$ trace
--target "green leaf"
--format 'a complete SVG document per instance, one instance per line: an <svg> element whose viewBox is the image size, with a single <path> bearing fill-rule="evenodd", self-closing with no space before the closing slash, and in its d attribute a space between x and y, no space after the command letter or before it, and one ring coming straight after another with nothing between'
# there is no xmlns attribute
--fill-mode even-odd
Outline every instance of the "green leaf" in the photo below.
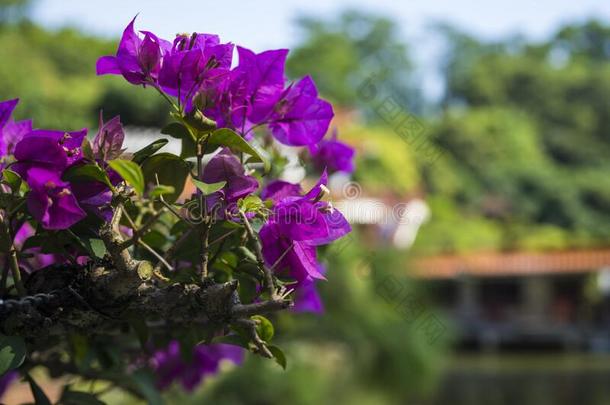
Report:
<svg viewBox="0 0 610 405"><path fill-rule="evenodd" d="M40 387L28 373L25 377L28 382L29 382L30 386L36 405L51 405L50 401L44 392Z"/></svg>
<svg viewBox="0 0 610 405"><path fill-rule="evenodd" d="M146 184L157 184L157 178L160 185L161 184L174 187L174 192L167 195L166 200L171 203L177 200L184 188L186 180L190 173L190 166L184 159L170 153L161 153L152 156L145 160L142 165L142 170Z"/></svg>
<svg viewBox="0 0 610 405"><path fill-rule="evenodd" d="M88 252L93 256L99 258L103 258L107 252L105 245L101 239L84 237L80 237L79 239Z"/></svg>
<svg viewBox="0 0 610 405"><path fill-rule="evenodd" d="M96 164L90 163L92 164L85 164L71 167L66 170L62 176L62 179L66 181L73 182L91 181L91 180L100 182L106 185L111 189L114 188L105 170L104 170Z"/></svg>
<svg viewBox="0 0 610 405"><path fill-rule="evenodd" d="M278 347L273 345L268 345L267 347L273 356L277 364L279 364L285 371L287 364L287 360L285 355L282 350Z"/></svg>
<svg viewBox="0 0 610 405"><path fill-rule="evenodd" d="M175 188L171 186L161 185L161 184L153 187L149 194L151 198L156 198L162 195L172 194L175 193Z"/></svg>
<svg viewBox="0 0 610 405"><path fill-rule="evenodd" d="M180 139L189 138L193 138L191 134L187 128L182 124L178 122L173 122L165 126L162 130L161 128L161 133L167 135L171 136L174 138Z"/></svg>
<svg viewBox="0 0 610 405"><path fill-rule="evenodd" d="M145 147L134 153L132 159L135 163L140 164L146 159L155 153L163 147L169 142L167 139L160 139L153 142Z"/></svg>
<svg viewBox="0 0 610 405"><path fill-rule="evenodd" d="M241 136L235 132L227 128L223 128L215 131L211 134L207 142L210 147L228 147L234 152L242 152L251 156L250 161L262 163L265 165L265 172L269 172L269 162L250 144Z"/></svg>
<svg viewBox="0 0 610 405"><path fill-rule="evenodd" d="M139 165L133 161L119 159L108 161L109 166L114 170L130 185L134 188L139 195L143 195L145 186L144 177L143 173Z"/></svg>
<svg viewBox="0 0 610 405"><path fill-rule="evenodd" d="M256 263L257 259L254 253L244 246L238 246L237 250L243 258L244 259L249 260L252 262Z"/></svg>
<svg viewBox="0 0 610 405"><path fill-rule="evenodd" d="M249 195L243 198L238 201L238 206L239 210L246 213L251 212L257 212L267 207L264 203L258 196L253 195Z"/></svg>
<svg viewBox="0 0 610 405"><path fill-rule="evenodd" d="M152 229L143 236L141 238L145 243L154 249L162 250L168 241L166 233L155 229Z"/></svg>
<svg viewBox="0 0 610 405"><path fill-rule="evenodd" d="M184 137L186 138L182 138L181 145L181 152L180 157L187 159L185 158L195 157L197 153L197 148L195 140L194 140L190 137Z"/></svg>
<svg viewBox="0 0 610 405"><path fill-rule="evenodd" d="M235 273L235 277L239 280L239 291L238 291L241 302L246 303L252 302L256 298L258 294L258 284L255 278L247 274L242 274L241 271L244 267L242 263ZM250 269L257 271L256 265L250 264Z"/></svg>
<svg viewBox="0 0 610 405"><path fill-rule="evenodd" d="M136 385L138 389L149 405L163 405L164 401L155 386L155 379L152 373L143 369L141 369L132 374L131 378Z"/></svg>
<svg viewBox="0 0 610 405"><path fill-rule="evenodd" d="M5 169L2 173L2 182L8 185L11 189L13 193L17 193L22 183L22 179L21 178L18 174L11 170L7 169Z"/></svg>
<svg viewBox="0 0 610 405"><path fill-rule="evenodd" d="M274 328L272 323L268 319L263 316L259 315L255 315L250 318L257 323L256 329L258 334L261 339L267 342L271 341L274 335Z"/></svg>
<svg viewBox="0 0 610 405"><path fill-rule="evenodd" d="M194 178L192 178L192 181L197 188L204 194L202 195L209 195L214 193L220 190L226 185L226 181L223 181L215 183L208 184Z"/></svg>
<svg viewBox="0 0 610 405"><path fill-rule="evenodd" d="M19 367L25 359L26 353L26 348L24 340L20 337L16 336L10 336L0 335L0 376L5 374L6 372Z"/></svg>

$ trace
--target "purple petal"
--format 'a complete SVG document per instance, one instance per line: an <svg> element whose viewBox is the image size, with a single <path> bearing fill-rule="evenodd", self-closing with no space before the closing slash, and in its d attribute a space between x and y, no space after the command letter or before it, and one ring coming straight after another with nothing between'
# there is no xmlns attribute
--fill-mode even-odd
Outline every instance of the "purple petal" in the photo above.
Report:
<svg viewBox="0 0 610 405"><path fill-rule="evenodd" d="M96 75L117 74L121 74L121 72L118 65L117 60L115 56L103 56L98 59L96 63Z"/></svg>
<svg viewBox="0 0 610 405"><path fill-rule="evenodd" d="M151 34L146 34L140 46L139 53L139 62L141 67L145 73L149 73L154 71L159 63L161 55L161 50L155 36Z"/></svg>
<svg viewBox="0 0 610 405"><path fill-rule="evenodd" d="M28 208L33 217L42 224L45 229L66 229L78 222L86 216L85 212L81 209L71 191L68 184L62 181L57 173L43 168L34 167L28 170L27 178L30 189L27 201Z"/></svg>
<svg viewBox="0 0 610 405"><path fill-rule="evenodd" d="M329 235L329 230L324 216L316 204L303 198L294 200L286 199L274 207L272 219L278 225L280 233L290 239L296 241L305 241L326 239Z"/></svg>
<svg viewBox="0 0 610 405"><path fill-rule="evenodd" d="M14 156L19 162L12 167L24 178L30 163L37 163L44 164L62 171L67 165L67 158L65 152L59 144L55 140L48 138L26 137L15 146ZM25 162L25 166L18 163ZM20 170L21 166L25 169Z"/></svg>
<svg viewBox="0 0 610 405"><path fill-rule="evenodd" d="M262 227L259 234L263 245L263 253L265 260L269 266L275 266L276 273L280 273L287 270L289 276L301 282L307 279L324 279L324 275L320 273L317 259L315 246L309 245L305 243L297 241L292 241L282 235L277 224L269 223Z"/></svg>
<svg viewBox="0 0 610 405"><path fill-rule="evenodd" d="M0 103L0 129L7 123L20 99L13 99L1 102Z"/></svg>
<svg viewBox="0 0 610 405"><path fill-rule="evenodd" d="M304 146L318 143L324 136L334 115L332 107L329 103L317 97L317 91L312 79L307 76L301 80L295 85L289 88L276 106L269 127L274 137L283 144L294 146Z"/></svg>
<svg viewBox="0 0 610 405"><path fill-rule="evenodd" d="M284 181L276 180L269 183L263 190L260 197L264 200L271 199L275 204L288 197L301 196L302 190L300 185L291 183Z"/></svg>
<svg viewBox="0 0 610 405"><path fill-rule="evenodd" d="M0 128L0 157L6 156L14 154L16 144L20 142L24 136L26 134L32 130L32 121L28 120L16 122L11 119L5 124L4 128Z"/></svg>
<svg viewBox="0 0 610 405"><path fill-rule="evenodd" d="M157 385L162 389L168 388L174 380L179 380L186 390L191 391L197 387L203 380L205 376L218 372L221 362L227 360L237 364L241 364L244 356L244 351L241 347L223 344L201 345L196 346L193 351L190 362L184 361L181 351L179 342L175 340L170 342L166 349L157 351L154 355L153 360L157 377Z"/></svg>
<svg viewBox="0 0 610 405"><path fill-rule="evenodd" d="M245 171L237 157L227 150L224 150L212 158L205 168L202 178L203 181L209 184L224 181L228 183L224 186L225 197L228 202L235 202L240 199L253 192L258 188L258 182L254 177L245 175Z"/></svg>
<svg viewBox="0 0 610 405"><path fill-rule="evenodd" d="M245 48L238 47L239 64L235 71L242 75L245 85L244 89L246 97L246 106L249 110L247 115L249 120L254 123L259 123L267 117L281 96L284 85L285 79L284 71L286 58L288 53L288 49L272 50L257 54Z"/></svg>
<svg viewBox="0 0 610 405"><path fill-rule="evenodd" d="M125 135L119 116L116 116L106 123L100 122L100 128L93 141L92 146L93 152L96 158L102 160L109 160L117 158L122 152L122 147Z"/></svg>
<svg viewBox="0 0 610 405"><path fill-rule="evenodd" d="M46 152L41 147L36 145L37 141L48 145L50 141L55 143L62 151L68 165L82 158L81 145L87 133L87 129L83 129L79 131L68 132L52 130L42 130L36 129L24 135L23 140L19 143L15 149L15 157L19 160L23 160L41 162L50 162L51 158L45 156ZM53 159L56 159L57 150L53 147ZM17 149L25 154L18 157ZM23 147L19 148L20 144Z"/></svg>
<svg viewBox="0 0 610 405"><path fill-rule="evenodd" d="M329 172L339 172L352 173L354 170L354 162L353 162L355 151L352 147L335 139L325 140L320 142L312 153L313 163L320 169L328 168Z"/></svg>
<svg viewBox="0 0 610 405"><path fill-rule="evenodd" d="M324 308L323 303L318 293L313 279L308 279L298 285L295 290L295 294L294 305L292 309L295 312L310 312L320 314L324 312ZM325 271L324 269L321 265L319 271L322 275Z"/></svg>
<svg viewBox="0 0 610 405"><path fill-rule="evenodd" d="M330 243L342 237L351 232L351 227L347 220L338 210L331 207L325 202L320 202L316 205L324 212L323 217L328 230L328 236L313 239L308 242L313 245L322 245Z"/></svg>
<svg viewBox="0 0 610 405"><path fill-rule="evenodd" d="M322 191L322 186L326 186L328 183L328 174L326 170L324 170L320 178L316 184L311 190L306 193L304 197L308 199L314 199L318 197Z"/></svg>
<svg viewBox="0 0 610 405"><path fill-rule="evenodd" d="M135 16L124 30L117 52L117 56L129 54L130 55L136 55L141 41L135 31L134 26L137 16Z"/></svg>

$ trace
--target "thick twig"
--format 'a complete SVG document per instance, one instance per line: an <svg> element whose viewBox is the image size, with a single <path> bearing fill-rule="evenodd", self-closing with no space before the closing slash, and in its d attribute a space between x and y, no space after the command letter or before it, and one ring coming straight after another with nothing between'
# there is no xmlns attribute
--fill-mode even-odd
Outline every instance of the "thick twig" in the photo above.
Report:
<svg viewBox="0 0 610 405"><path fill-rule="evenodd" d="M199 208L203 220L198 226L201 240L200 253L201 275L201 280L205 280L208 276L209 250L209 235L211 227L212 218L207 211L205 197L201 191L198 192ZM203 158L205 151L205 146L199 142L197 145L197 152L196 156L197 162L197 177L200 181L203 177L203 172L204 168L203 163Z"/></svg>
<svg viewBox="0 0 610 405"><path fill-rule="evenodd" d="M204 280L208 277L209 250L209 236L211 225L209 221L210 217L206 217L204 221L200 226L201 228L200 232L201 240L201 250L200 254L201 266L201 279Z"/></svg>
<svg viewBox="0 0 610 405"><path fill-rule="evenodd" d="M127 249L121 249L121 244L123 241L120 235L119 226L123 211L123 207L120 205L115 208L112 219L109 223L103 225L100 231L100 236L108 252L112 259L114 265L119 271L126 272L135 270L136 264L132 259Z"/></svg>
<svg viewBox="0 0 610 405"><path fill-rule="evenodd" d="M271 300L249 304L240 304L233 306L232 313L235 317L247 317L258 314L262 314L274 312L282 310L289 308L293 303L289 300Z"/></svg>
<svg viewBox="0 0 610 405"><path fill-rule="evenodd" d="M249 238L253 243L255 247L255 255L257 260L257 264L260 270L263 274L265 278L265 282L267 290L272 300L276 298L274 281L273 280L273 276L270 269L268 269L265 263L262 251L262 246L260 241L253 229L245 213L239 210L239 214L242 220L247 233Z"/></svg>

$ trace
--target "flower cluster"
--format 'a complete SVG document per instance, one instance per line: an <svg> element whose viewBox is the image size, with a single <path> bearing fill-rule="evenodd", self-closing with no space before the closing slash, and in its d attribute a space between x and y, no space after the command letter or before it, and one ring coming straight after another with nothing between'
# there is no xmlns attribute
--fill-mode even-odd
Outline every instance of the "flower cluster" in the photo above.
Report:
<svg viewBox="0 0 610 405"><path fill-rule="evenodd" d="M168 141L163 138L130 155L123 148L125 132L118 116L106 122L100 117L100 129L90 141L86 129L70 132L34 128L31 121L14 121L11 116L19 100L0 101L0 228L1 260L9 265L12 290L0 297L4 300L24 297L27 293L49 295L65 290L81 311L91 311L90 318L78 312L61 327L47 329L53 331L81 329L95 334L99 323L109 322L108 329L133 322L134 307L142 312L136 332L165 325L157 334L137 333L148 356L146 364L157 373L157 387L164 389L177 380L190 391L206 376L217 371L224 358L239 364L246 349L285 364L280 348L270 345L273 325L261 314L293 307L294 311L322 312L323 306L315 282L325 279L326 270L317 257L317 247L337 240L351 231L350 225L329 200L328 173L353 171L354 149L337 140L336 133L324 140L334 114L331 105L320 97L310 76L289 83L284 72L288 50L272 50L257 54L208 34L179 35L171 42L146 31L136 32L132 20L123 33L116 55L101 57L97 63L97 74L120 74L131 84L154 88L172 106L171 123L160 132L183 140L181 155L158 152ZM279 153L278 143L311 152L311 164L322 176L311 190L304 192L300 185L276 179L282 168L270 169ZM80 278L61 286L58 281L23 283L20 277L41 275L50 264L89 267ZM60 281L75 276L72 266L69 273L61 273ZM203 332L191 327L199 322L209 328ZM194 206L199 216L196 222L189 214ZM72 317L71 310L62 309L62 316ZM27 323L20 333L29 334ZM62 322L60 314L50 322ZM238 63L232 60L236 48ZM164 305L150 305L164 299ZM104 312L98 307L108 305Z"/></svg>
<svg viewBox="0 0 610 405"><path fill-rule="evenodd" d="M191 391L196 388L205 376L216 373L223 361L228 361L238 365L242 363L244 355L244 350L236 346L225 344L201 345L196 345L186 359L178 341L172 340L167 347L156 352L152 359L152 366L156 371L158 378L158 385L160 389L166 389L175 381L179 381L185 389Z"/></svg>
<svg viewBox="0 0 610 405"><path fill-rule="evenodd" d="M263 192L263 198L268 198L274 202L272 214L269 220L259 232L263 243L263 253L266 261L277 273L286 275L295 280L300 299L296 302L298 307L307 308L319 308L319 298L312 285L315 280L324 279L323 268L316 258L316 246L327 244L342 237L351 231L351 227L340 212L322 198L327 191L327 175L325 171L316 185L308 192L303 194L299 185L278 180L269 184ZM306 288L306 293L299 293L302 288Z"/></svg>
<svg viewBox="0 0 610 405"><path fill-rule="evenodd" d="M116 56L106 56L98 59L97 74L122 74L130 83L154 86L178 99L178 103L188 111L199 107L206 116L214 119L217 126L231 128L247 139L251 139L253 129L265 125L276 140L287 146L309 146L315 166L323 170L353 172L354 149L338 140L336 131L329 140L323 139L329 127L333 114L332 106L327 101L320 99L313 79L308 76L295 83L286 84L285 63L289 51L284 49L267 51L257 54L247 48L237 47L239 63L232 69L233 43L221 43L217 35L195 33L190 36L180 35L171 43L145 31L138 35L134 29L134 19L124 31ZM342 215L327 203L319 200L327 180L326 171L319 183L308 193L301 197L300 186L279 181L269 183L262 194L263 199L270 199L274 202L273 215L261 231L265 259L279 274L290 268L287 275L297 280L297 287L306 286L309 291L298 304L297 308L319 308L317 295L312 287L314 279L323 279L316 257L316 246L329 243L349 232L350 228ZM214 196L208 197L208 206L215 206L221 196L229 206L258 189L257 179L244 174L244 170L237 158L226 150L212 158L200 179L207 183L226 182L224 189Z"/></svg>
<svg viewBox="0 0 610 405"><path fill-rule="evenodd" d="M332 106L327 101L320 99L314 81L308 75L295 83L287 83L285 73L286 49L266 51L258 54L246 48L237 46L239 63L232 68L234 44L221 42L217 35L195 33L190 36L180 35L171 43L145 31L136 34L133 20L124 31L116 56L106 56L99 59L97 66L97 74L121 74L131 83L153 86L178 99L178 103L188 111L198 108L219 127L231 128L245 137L251 137L253 129L266 125L276 140L285 145L316 147L328 130L333 114ZM334 158L328 155L330 161Z"/></svg>
<svg viewBox="0 0 610 405"><path fill-rule="evenodd" d="M102 214L101 209L109 203L110 193L109 187L99 182L89 182L74 184L64 180L64 174L71 169L85 163L88 159L83 154L81 148L86 139L87 129L71 132L52 130L32 129L32 121L15 122L9 121L2 129L3 158L13 155L14 159L9 168L26 181L30 189L27 200L28 209L32 216L46 229L52 230L69 228L87 215L85 209ZM106 125L102 125L94 140L95 150L100 162L109 157L119 155L124 133L117 117ZM10 115L17 102L13 100L0 103L0 109L3 115ZM108 175L114 178L115 183L121 180L109 170Z"/></svg>

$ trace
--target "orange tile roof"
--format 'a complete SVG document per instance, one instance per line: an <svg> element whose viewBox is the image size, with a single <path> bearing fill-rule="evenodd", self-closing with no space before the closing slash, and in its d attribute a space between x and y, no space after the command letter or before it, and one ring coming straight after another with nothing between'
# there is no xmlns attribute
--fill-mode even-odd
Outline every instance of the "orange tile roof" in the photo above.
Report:
<svg viewBox="0 0 610 405"><path fill-rule="evenodd" d="M413 273L417 277L430 279L451 278L464 274L486 277L493 276L502 276L538 274L578 273L594 271L606 266L610 267L610 249L600 249L596 250L585 250L546 252L481 253L464 255L449 255L419 258L412 263Z"/></svg>

